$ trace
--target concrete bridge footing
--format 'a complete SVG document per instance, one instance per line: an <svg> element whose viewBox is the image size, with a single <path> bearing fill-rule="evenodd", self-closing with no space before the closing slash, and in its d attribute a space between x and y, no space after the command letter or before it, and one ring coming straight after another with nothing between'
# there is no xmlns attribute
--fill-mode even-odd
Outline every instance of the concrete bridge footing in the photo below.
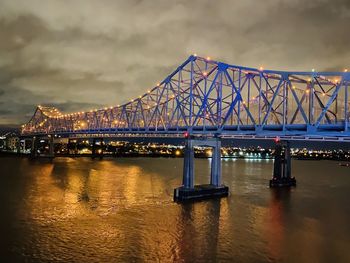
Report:
<svg viewBox="0 0 350 263"><path fill-rule="evenodd" d="M100 157L98 158L103 159L103 146L104 140L101 136L101 138L93 138L92 145L92 149L91 158L94 159L97 157ZM99 149L96 148L98 148L96 143L99 139L100 143L100 145Z"/></svg>
<svg viewBox="0 0 350 263"><path fill-rule="evenodd" d="M41 157L45 158L49 158L53 159L55 157L54 148L54 135L49 135L45 138L41 138L48 140L49 150L47 154L41 154L39 151L39 143L40 137L37 137L35 136L31 138L31 146L30 157L31 159L35 159Z"/></svg>
<svg viewBox="0 0 350 263"><path fill-rule="evenodd" d="M183 186L174 189L174 201L179 202L205 199L209 198L222 197L227 196L229 192L229 188L221 184L221 142L220 138L212 138L203 140L199 139L188 138L186 142L184 159L183 176ZM194 185L194 146L203 146L212 147L213 151L211 165L210 183L202 185Z"/></svg>
<svg viewBox="0 0 350 263"><path fill-rule="evenodd" d="M273 176L271 180L269 182L269 186L272 187L285 187L296 186L296 178L291 176L291 162L290 143L287 141L277 141L275 147L275 158L274 163Z"/></svg>

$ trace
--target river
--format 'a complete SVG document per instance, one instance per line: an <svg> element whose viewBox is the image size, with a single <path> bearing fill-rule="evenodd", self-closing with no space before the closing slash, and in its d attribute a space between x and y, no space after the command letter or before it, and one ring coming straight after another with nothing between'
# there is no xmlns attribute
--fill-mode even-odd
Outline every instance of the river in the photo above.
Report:
<svg viewBox="0 0 350 263"><path fill-rule="evenodd" d="M13 157L0 157L0 192L1 262L350 262L350 168L340 166L334 161L292 161L292 173L297 179L297 188L277 190L267 188L272 171L273 160L246 160L222 159L222 181L231 188L229 198L184 204L173 203L173 189L181 184L182 158L124 158L97 160L86 158L56 158L52 163L47 160L31 161L25 158ZM195 159L195 183L208 183L210 159Z"/></svg>

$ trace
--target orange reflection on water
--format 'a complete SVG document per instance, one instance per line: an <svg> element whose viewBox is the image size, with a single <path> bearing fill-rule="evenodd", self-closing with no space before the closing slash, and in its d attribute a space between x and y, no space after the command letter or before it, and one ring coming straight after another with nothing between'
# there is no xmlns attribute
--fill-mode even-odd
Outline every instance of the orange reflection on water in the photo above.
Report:
<svg viewBox="0 0 350 263"><path fill-rule="evenodd" d="M283 205L280 200L278 192L280 189L272 189L273 193L269 207L269 212L266 219L266 227L265 232L266 230L267 244L267 249L269 254L271 258L276 259L280 259L283 248L284 237L285 233L284 224L285 224L283 216ZM286 189L281 189L282 191Z"/></svg>

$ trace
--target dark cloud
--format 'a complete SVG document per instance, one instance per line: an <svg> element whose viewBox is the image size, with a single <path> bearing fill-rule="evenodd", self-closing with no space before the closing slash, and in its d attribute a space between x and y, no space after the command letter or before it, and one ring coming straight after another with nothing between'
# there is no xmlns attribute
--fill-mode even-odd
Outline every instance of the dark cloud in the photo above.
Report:
<svg viewBox="0 0 350 263"><path fill-rule="evenodd" d="M0 114L5 114L3 115L7 114L11 114L12 112L13 111L5 110L0 110Z"/></svg>
<svg viewBox="0 0 350 263"><path fill-rule="evenodd" d="M207 56L233 64L279 69L306 70L313 68L320 70L341 70L349 66L350 52L348 46L350 35L348 31L350 19L350 0L272 0L258 1L250 0L242 1L178 0L170 1L156 0L152 1L132 0L128 1L58 0L49 1L33 0L1 0L0 8L0 123L21 123L29 118L37 104L53 105L64 111L76 111L119 104L141 94L161 80L192 53Z"/></svg>

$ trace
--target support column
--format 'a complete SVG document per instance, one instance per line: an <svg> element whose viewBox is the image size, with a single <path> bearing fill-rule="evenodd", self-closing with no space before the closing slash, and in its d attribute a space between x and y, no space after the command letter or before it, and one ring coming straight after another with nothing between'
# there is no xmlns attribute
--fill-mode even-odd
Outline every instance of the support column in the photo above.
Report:
<svg viewBox="0 0 350 263"><path fill-rule="evenodd" d="M103 153L104 143L104 139L102 138L100 138L100 148L99 157L101 161L103 158Z"/></svg>
<svg viewBox="0 0 350 263"><path fill-rule="evenodd" d="M218 187L219 186L221 185L221 140L219 139L217 139L215 144L216 144L213 148L212 160L211 165L211 173L210 184Z"/></svg>
<svg viewBox="0 0 350 263"><path fill-rule="evenodd" d="M67 152L68 156L72 156L71 152L72 150L72 139L68 138L67 147Z"/></svg>
<svg viewBox="0 0 350 263"><path fill-rule="evenodd" d="M26 153L26 140L24 137L23 142L22 152L25 153Z"/></svg>
<svg viewBox="0 0 350 263"><path fill-rule="evenodd" d="M75 141L74 146L74 156L76 157L78 154L78 146L77 148L79 139L77 138L73 141Z"/></svg>
<svg viewBox="0 0 350 263"><path fill-rule="evenodd" d="M103 145L104 141L103 138L93 138L92 147L92 153L91 158L94 159L97 157L99 157L101 160L103 157ZM101 141L100 142L100 145L99 150L96 144L97 140Z"/></svg>
<svg viewBox="0 0 350 263"><path fill-rule="evenodd" d="M227 196L229 191L228 187L221 184L221 143L220 138L196 139L190 137L186 139L184 159L183 176L183 186L174 189L174 201L179 202L194 200L200 200L209 198L222 197ZM194 146L208 146L213 148L213 154L212 158L211 167L210 183L202 185L194 185Z"/></svg>
<svg viewBox="0 0 350 263"><path fill-rule="evenodd" d="M96 154L96 138L93 138L92 145L92 153L91 158L94 159Z"/></svg>
<svg viewBox="0 0 350 263"><path fill-rule="evenodd" d="M16 150L17 154L20 154L21 153L21 149L20 140L22 139L18 138L18 141L16 143Z"/></svg>
<svg viewBox="0 0 350 263"><path fill-rule="evenodd" d="M117 149L115 146L113 149L113 153L112 154L115 159L117 156Z"/></svg>
<svg viewBox="0 0 350 263"><path fill-rule="evenodd" d="M194 186L194 152L192 140L191 141L190 139L186 141L185 152L184 157L183 176L183 187L186 188L193 188Z"/></svg>
<svg viewBox="0 0 350 263"><path fill-rule="evenodd" d="M269 183L270 187L285 187L296 186L296 181L295 177L291 177L291 162L290 145L288 141L283 141L285 142L277 142L275 148L275 155L274 164L273 177L270 181Z"/></svg>
<svg viewBox="0 0 350 263"><path fill-rule="evenodd" d="M49 156L53 158L54 158L54 135L49 135Z"/></svg>
<svg viewBox="0 0 350 263"><path fill-rule="evenodd" d="M38 139L34 136L33 138L32 136L31 145L31 150L30 157L32 158L36 158L37 156L37 143Z"/></svg>

